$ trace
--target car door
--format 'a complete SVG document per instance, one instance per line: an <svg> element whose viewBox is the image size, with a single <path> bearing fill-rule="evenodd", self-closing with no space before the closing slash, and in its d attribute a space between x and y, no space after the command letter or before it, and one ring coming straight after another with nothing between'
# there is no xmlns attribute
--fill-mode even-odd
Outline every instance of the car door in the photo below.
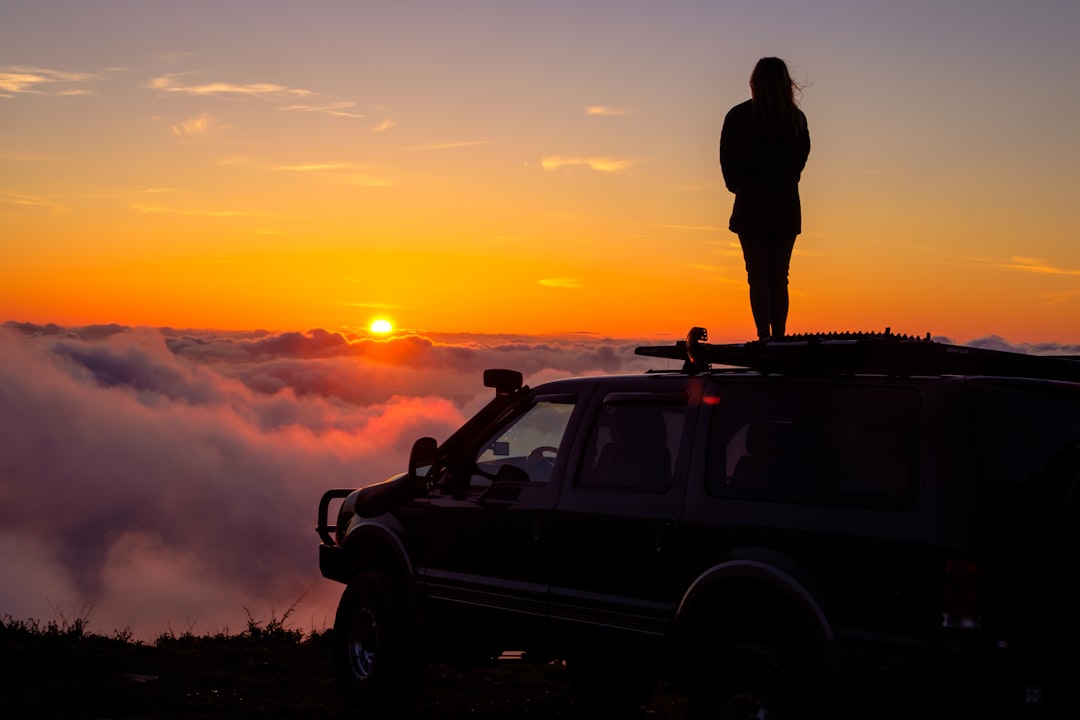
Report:
<svg viewBox="0 0 1080 720"><path fill-rule="evenodd" d="M505 631L515 633L542 632L545 627L547 572L544 556L538 549L538 529L543 515L553 508L559 490L556 480L566 463L569 430L574 420L577 392L537 394L511 409L464 448L448 474L432 491L425 513L425 545L419 574L427 596L432 623L473 625L479 631L495 634Z"/></svg>
<svg viewBox="0 0 1080 720"><path fill-rule="evenodd" d="M546 546L552 557L549 608L553 629L576 636L582 643L604 643L604 637L628 633L660 639L672 615L676 599L671 581L672 571L666 538L681 514L687 474L691 427L700 395L700 384L695 378L680 377L611 381L598 389L580 432L579 459L563 489L546 530Z"/></svg>

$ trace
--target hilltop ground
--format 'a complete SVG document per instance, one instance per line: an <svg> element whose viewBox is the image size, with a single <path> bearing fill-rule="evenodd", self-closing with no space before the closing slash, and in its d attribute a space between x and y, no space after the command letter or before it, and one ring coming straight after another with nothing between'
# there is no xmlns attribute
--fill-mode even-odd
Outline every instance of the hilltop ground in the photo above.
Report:
<svg viewBox="0 0 1080 720"><path fill-rule="evenodd" d="M119 719L158 720L179 718L284 720L290 718L344 720L350 717L340 702L330 677L328 650L329 632L304 636L273 621L265 627L253 622L243 634L196 637L189 634L163 636L153 643L137 643L120 632L111 637L83 633L81 626L62 628L0 618L0 717L75 720ZM409 718L492 720L514 718L585 720L590 717L575 699L561 665L503 661L466 671L435 665ZM679 696L661 689L636 716L643 720L674 720L682 716L684 705Z"/></svg>

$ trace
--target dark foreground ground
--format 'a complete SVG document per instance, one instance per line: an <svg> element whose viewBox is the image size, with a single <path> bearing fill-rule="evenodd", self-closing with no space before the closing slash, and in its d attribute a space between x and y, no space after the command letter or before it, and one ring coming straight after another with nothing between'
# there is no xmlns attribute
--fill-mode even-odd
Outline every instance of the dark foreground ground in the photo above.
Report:
<svg viewBox="0 0 1080 720"><path fill-rule="evenodd" d="M48 631L20 623L0 622L0 718L130 719L199 718L282 720L289 718L341 720L355 716L345 712L331 683L328 656L329 633L303 638L292 632L248 632L233 636L199 637L192 636L164 637L151 644L134 643L125 638L90 635L72 630ZM465 670L434 666L409 718L492 720L499 718L518 718L584 720L590 717L573 696L563 666L502 660L489 666ZM641 719L662 720L681 718L685 705L678 695L662 687L636 716Z"/></svg>

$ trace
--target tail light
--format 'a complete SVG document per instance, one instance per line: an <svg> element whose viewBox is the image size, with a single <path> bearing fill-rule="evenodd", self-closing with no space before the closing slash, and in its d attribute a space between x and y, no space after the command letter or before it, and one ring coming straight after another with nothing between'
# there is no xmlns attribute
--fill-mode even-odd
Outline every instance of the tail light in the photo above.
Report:
<svg viewBox="0 0 1080 720"><path fill-rule="evenodd" d="M978 563L972 559L959 556L950 556L945 559L942 605L942 626L948 628L977 629L981 627L980 569Z"/></svg>

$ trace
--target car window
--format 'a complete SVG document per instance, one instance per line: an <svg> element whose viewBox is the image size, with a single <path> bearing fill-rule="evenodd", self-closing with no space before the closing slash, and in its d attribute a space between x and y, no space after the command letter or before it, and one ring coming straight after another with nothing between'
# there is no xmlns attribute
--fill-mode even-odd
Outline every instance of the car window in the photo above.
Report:
<svg viewBox="0 0 1080 720"><path fill-rule="evenodd" d="M575 406L573 396L554 396L539 399L525 412L515 417L486 439L481 445L475 457L475 465L479 472L473 474L469 484L474 487L489 487L501 467L506 464L514 465L526 473L530 482L537 483L548 482L558 454L563 445L566 429Z"/></svg>
<svg viewBox="0 0 1080 720"><path fill-rule="evenodd" d="M896 507L909 505L916 493L920 452L921 396L914 389L867 386L783 386L758 385L753 387L727 387L714 407L707 471L708 493L720 497L876 507Z"/></svg>
<svg viewBox="0 0 1080 720"><path fill-rule="evenodd" d="M975 460L981 482L1024 483L1032 477L1033 472L1044 468L1050 464L1059 450L1066 444L1080 439L1080 399L1074 395L1053 396L1046 394L1018 392L1006 389L984 388L972 391L972 416L975 427Z"/></svg>
<svg viewBox="0 0 1080 720"><path fill-rule="evenodd" d="M631 489L652 492L664 492L670 487L679 453L687 406L685 398L677 399L663 397L607 401L603 403L591 428L585 458L575 484L581 487L596 488Z"/></svg>

